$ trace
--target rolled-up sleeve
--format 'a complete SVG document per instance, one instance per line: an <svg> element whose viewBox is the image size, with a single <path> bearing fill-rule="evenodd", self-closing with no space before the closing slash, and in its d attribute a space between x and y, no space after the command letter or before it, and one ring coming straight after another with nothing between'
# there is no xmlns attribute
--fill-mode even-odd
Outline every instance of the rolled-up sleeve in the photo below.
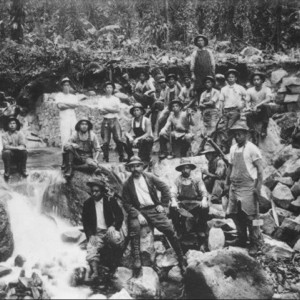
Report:
<svg viewBox="0 0 300 300"><path fill-rule="evenodd" d="M197 184L198 185L198 189L202 197L202 199L205 198L209 197L208 196L208 194L204 183L203 180L199 180Z"/></svg>

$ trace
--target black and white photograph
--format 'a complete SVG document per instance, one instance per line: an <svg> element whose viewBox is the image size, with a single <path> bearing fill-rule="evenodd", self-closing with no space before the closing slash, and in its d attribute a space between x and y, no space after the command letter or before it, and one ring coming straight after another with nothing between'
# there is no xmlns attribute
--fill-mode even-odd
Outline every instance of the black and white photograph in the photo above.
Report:
<svg viewBox="0 0 300 300"><path fill-rule="evenodd" d="M264 299L277 300L300 299L300 0L0 0L0 299Z"/></svg>

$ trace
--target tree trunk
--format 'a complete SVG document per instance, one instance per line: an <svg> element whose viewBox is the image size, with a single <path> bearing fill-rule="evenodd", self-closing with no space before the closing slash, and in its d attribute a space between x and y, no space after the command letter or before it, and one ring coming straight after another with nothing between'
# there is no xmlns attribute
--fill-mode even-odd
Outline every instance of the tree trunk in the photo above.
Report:
<svg viewBox="0 0 300 300"><path fill-rule="evenodd" d="M22 43L23 39L23 32L25 20L24 0L12 0L12 3L10 12L11 18L10 17L11 35L11 39L18 42L18 43Z"/></svg>
<svg viewBox="0 0 300 300"><path fill-rule="evenodd" d="M166 41L168 43L170 42L169 29L169 1L167 0L165 0L165 19L167 26Z"/></svg>
<svg viewBox="0 0 300 300"><path fill-rule="evenodd" d="M282 0L277 0L276 13L276 36L275 47L275 51L278 51L280 47L281 43L281 36L282 24L281 20L282 12Z"/></svg>

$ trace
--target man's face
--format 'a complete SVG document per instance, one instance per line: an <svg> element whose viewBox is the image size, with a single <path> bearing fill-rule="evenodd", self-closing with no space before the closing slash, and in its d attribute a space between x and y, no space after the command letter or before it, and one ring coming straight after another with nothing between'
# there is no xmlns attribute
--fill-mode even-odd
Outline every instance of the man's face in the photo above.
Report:
<svg viewBox="0 0 300 300"><path fill-rule="evenodd" d="M161 82L160 85L162 89L165 89L166 87L167 86L165 81L163 82Z"/></svg>
<svg viewBox="0 0 300 300"><path fill-rule="evenodd" d="M64 82L62 85L62 89L63 93L64 93L68 94L70 91L70 83L68 82Z"/></svg>
<svg viewBox="0 0 300 300"><path fill-rule="evenodd" d="M254 75L253 81L253 85L257 87L260 87L263 83L263 82L260 76L256 75L255 77Z"/></svg>
<svg viewBox="0 0 300 300"><path fill-rule="evenodd" d="M196 43L199 48L203 48L205 45L205 40L204 39L200 37L200 38L197 39Z"/></svg>
<svg viewBox="0 0 300 300"><path fill-rule="evenodd" d="M16 131L17 127L17 125L16 121L10 121L8 125L9 130L12 131Z"/></svg>
<svg viewBox="0 0 300 300"><path fill-rule="evenodd" d="M212 81L211 80L207 80L206 79L205 84L206 89L211 89L213 85Z"/></svg>
<svg viewBox="0 0 300 300"><path fill-rule="evenodd" d="M95 201L100 201L103 196L104 192L103 188L99 187L101 186L93 185L91 188L91 193L94 200Z"/></svg>
<svg viewBox="0 0 300 300"><path fill-rule="evenodd" d="M143 82L147 79L146 78L145 74L141 73L143 74L140 74L140 81Z"/></svg>
<svg viewBox="0 0 300 300"><path fill-rule="evenodd" d="M234 74L229 74L227 78L227 80L229 84L233 84L236 83L237 79L236 75Z"/></svg>
<svg viewBox="0 0 300 300"><path fill-rule="evenodd" d="M179 112L181 107L180 106L178 103L174 103L172 106L172 111L176 113L177 112Z"/></svg>
<svg viewBox="0 0 300 300"><path fill-rule="evenodd" d="M124 73L126 74L123 74L123 78L127 81L129 80L129 76L128 73Z"/></svg>
<svg viewBox="0 0 300 300"><path fill-rule="evenodd" d="M173 87L175 84L175 80L172 76L168 81L168 85L171 87Z"/></svg>
<svg viewBox="0 0 300 300"><path fill-rule="evenodd" d="M139 108L135 108L133 111L133 115L136 117L140 117L142 114L142 110Z"/></svg>
<svg viewBox="0 0 300 300"><path fill-rule="evenodd" d="M87 122L86 121L82 121L80 124L80 131L84 133L88 131L88 127L89 127Z"/></svg>
<svg viewBox="0 0 300 300"><path fill-rule="evenodd" d="M239 144L237 145L241 145L245 143L247 138L247 131L243 130L236 130L234 133L235 138L237 143Z"/></svg>
<svg viewBox="0 0 300 300"><path fill-rule="evenodd" d="M183 167L182 170L182 176L186 178L188 178L190 176L191 172L192 171L190 166L188 165L187 165Z"/></svg>
<svg viewBox="0 0 300 300"><path fill-rule="evenodd" d="M190 87L191 83L191 82L190 78L188 78L186 77L184 81L185 85L188 87Z"/></svg>
<svg viewBox="0 0 300 300"><path fill-rule="evenodd" d="M130 166L130 170L134 177L138 177L142 174L143 170L143 168L142 164L134 164Z"/></svg>
<svg viewBox="0 0 300 300"><path fill-rule="evenodd" d="M113 91L113 86L111 85L107 85L105 89L107 95L112 95Z"/></svg>

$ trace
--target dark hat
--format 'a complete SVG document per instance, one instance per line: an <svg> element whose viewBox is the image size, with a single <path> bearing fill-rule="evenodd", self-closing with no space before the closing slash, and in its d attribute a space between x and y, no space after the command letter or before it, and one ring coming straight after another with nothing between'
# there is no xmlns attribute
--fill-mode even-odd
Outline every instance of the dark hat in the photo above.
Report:
<svg viewBox="0 0 300 300"><path fill-rule="evenodd" d="M115 89L115 84L114 83L110 81L106 81L104 85L104 89L105 88L109 85L110 85L114 88L112 89Z"/></svg>
<svg viewBox="0 0 300 300"><path fill-rule="evenodd" d="M204 83L208 80L210 80L214 85L215 83L215 78L212 76L206 76L203 81Z"/></svg>
<svg viewBox="0 0 300 300"><path fill-rule="evenodd" d="M134 116L134 115L133 113L135 108L139 108L142 112L143 116L145 114L145 110L142 104L140 103L135 103L130 109L130 114Z"/></svg>
<svg viewBox="0 0 300 300"><path fill-rule="evenodd" d="M239 72L235 69L229 69L226 73L226 78L231 74L233 74L238 77L239 76Z"/></svg>
<svg viewBox="0 0 300 300"><path fill-rule="evenodd" d="M78 131L80 130L80 124L84 121L88 123L88 127L89 127L88 129L89 131L93 129L93 124L87 119L82 119L78 121L75 127L75 130Z"/></svg>
<svg viewBox="0 0 300 300"><path fill-rule="evenodd" d="M249 131L249 127L247 126L246 122L242 120L238 120L229 130L232 131L240 130Z"/></svg>
<svg viewBox="0 0 300 300"><path fill-rule="evenodd" d="M61 86L64 82L71 82L71 80L67 77L65 77L61 79L60 82Z"/></svg>
<svg viewBox="0 0 300 300"><path fill-rule="evenodd" d="M217 151L212 147L212 145L208 143L206 143L203 151L199 153L201 154L199 155L203 155L207 153L212 153Z"/></svg>
<svg viewBox="0 0 300 300"><path fill-rule="evenodd" d="M91 187L96 185L97 186L102 187L100 188L105 188L107 187L105 181L102 180L102 179L95 177L94 177L90 179L89 180L87 183L88 186Z"/></svg>
<svg viewBox="0 0 300 300"><path fill-rule="evenodd" d="M206 47L208 44L208 39L205 35L199 34L201 35L197 35L194 39L194 44L197 46L196 44L198 39L201 38L203 38L205 42Z"/></svg>
<svg viewBox="0 0 300 300"><path fill-rule="evenodd" d="M15 130L19 131L21 127L21 123L20 122L17 118L13 117L9 117L5 123L4 126L4 131L8 131L9 130L8 126L11 121L15 121L17 125L17 129Z"/></svg>
<svg viewBox="0 0 300 300"><path fill-rule="evenodd" d="M168 74L167 77L168 80L172 78L174 78L176 81L177 77L174 73L170 73L172 74Z"/></svg>
<svg viewBox="0 0 300 300"><path fill-rule="evenodd" d="M144 164L140 157L136 156L132 156L129 161L126 165L127 167L135 164L139 164L144 165Z"/></svg>
<svg viewBox="0 0 300 300"><path fill-rule="evenodd" d="M178 99L174 99L176 100L172 100L168 105L169 111L173 110L172 109L173 104L178 103L181 107L182 109L183 107L183 103Z"/></svg>
<svg viewBox="0 0 300 300"><path fill-rule="evenodd" d="M192 161L188 160L190 159L182 158L180 162L180 165L175 168L175 170L181 172L184 166L190 166L191 170L195 170L196 169L196 165L190 162Z"/></svg>
<svg viewBox="0 0 300 300"><path fill-rule="evenodd" d="M257 71L255 71L255 72L251 74L250 79L251 83L252 83L255 76L259 76L262 80L264 82L266 78L265 74L261 72Z"/></svg>

